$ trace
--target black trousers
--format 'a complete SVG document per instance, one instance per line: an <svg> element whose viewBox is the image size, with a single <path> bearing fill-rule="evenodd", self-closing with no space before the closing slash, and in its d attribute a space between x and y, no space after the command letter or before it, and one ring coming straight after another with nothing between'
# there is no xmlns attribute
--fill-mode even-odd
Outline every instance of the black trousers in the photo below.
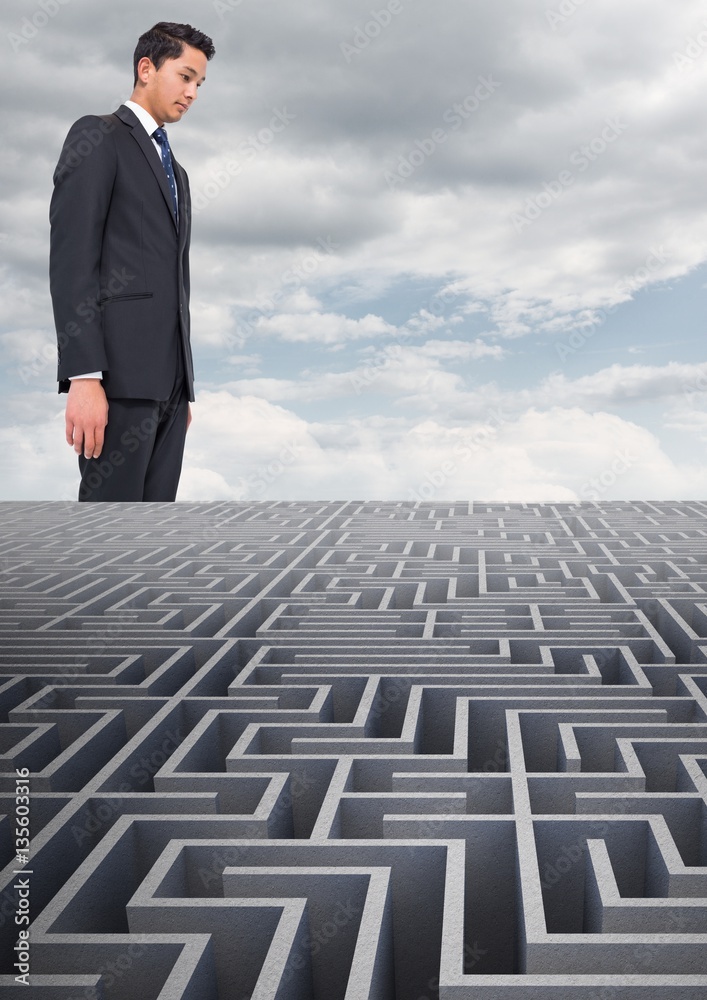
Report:
<svg viewBox="0 0 707 1000"><path fill-rule="evenodd" d="M79 456L81 479L78 501L100 502L175 501L181 471L187 423L188 398L181 365L169 400L163 401L132 399L108 399L109 409L103 449L99 458L89 459Z"/></svg>

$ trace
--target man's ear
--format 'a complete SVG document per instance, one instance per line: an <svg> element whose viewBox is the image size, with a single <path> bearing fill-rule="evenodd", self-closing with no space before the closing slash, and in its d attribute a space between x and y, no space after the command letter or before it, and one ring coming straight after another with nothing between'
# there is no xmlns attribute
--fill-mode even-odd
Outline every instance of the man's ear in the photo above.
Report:
<svg viewBox="0 0 707 1000"><path fill-rule="evenodd" d="M154 65L149 57L142 57L137 64L137 79L139 83L147 84L151 74L154 70L156 72Z"/></svg>

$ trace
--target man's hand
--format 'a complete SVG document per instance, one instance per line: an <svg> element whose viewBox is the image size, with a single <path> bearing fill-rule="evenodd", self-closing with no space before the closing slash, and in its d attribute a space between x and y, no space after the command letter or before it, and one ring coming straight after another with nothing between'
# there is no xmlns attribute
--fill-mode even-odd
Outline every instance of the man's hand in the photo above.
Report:
<svg viewBox="0 0 707 1000"><path fill-rule="evenodd" d="M108 418L108 403L102 383L98 378L72 379L68 395L65 418L66 422L66 439L68 444L73 445L76 454L83 454L87 459L100 457L104 441L104 433Z"/></svg>

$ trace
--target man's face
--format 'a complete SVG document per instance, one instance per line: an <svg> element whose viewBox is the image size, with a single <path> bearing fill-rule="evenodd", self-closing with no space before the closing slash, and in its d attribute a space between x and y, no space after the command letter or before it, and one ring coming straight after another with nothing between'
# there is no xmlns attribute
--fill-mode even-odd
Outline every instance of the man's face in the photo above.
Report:
<svg viewBox="0 0 707 1000"><path fill-rule="evenodd" d="M198 88L205 79L207 57L198 49L185 45L182 54L175 59L168 59L163 62L158 71L147 57L138 64L138 85L136 89L140 94L140 102L160 125L179 121L197 97Z"/></svg>

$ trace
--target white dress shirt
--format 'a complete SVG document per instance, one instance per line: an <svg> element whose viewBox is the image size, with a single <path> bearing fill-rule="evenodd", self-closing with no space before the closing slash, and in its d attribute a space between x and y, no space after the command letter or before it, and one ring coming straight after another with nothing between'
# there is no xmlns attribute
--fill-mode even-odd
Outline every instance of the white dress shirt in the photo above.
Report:
<svg viewBox="0 0 707 1000"><path fill-rule="evenodd" d="M161 147L153 135L154 131L160 127L147 110L137 103L131 100L126 100L123 104L127 107L134 113L151 139L160 161L162 165L162 158ZM100 379L104 376L101 371L70 376L69 380L79 379L96 378Z"/></svg>

